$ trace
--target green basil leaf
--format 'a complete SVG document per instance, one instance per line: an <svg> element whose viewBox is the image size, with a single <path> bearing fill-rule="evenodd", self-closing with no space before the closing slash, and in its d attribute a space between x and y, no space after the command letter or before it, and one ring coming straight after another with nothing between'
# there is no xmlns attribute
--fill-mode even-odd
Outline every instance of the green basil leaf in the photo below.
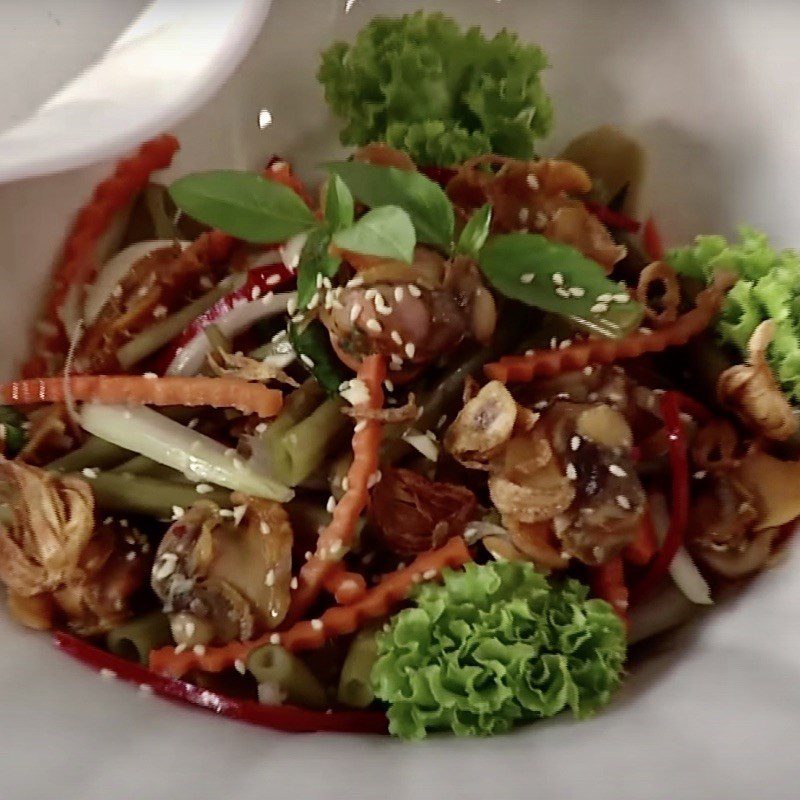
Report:
<svg viewBox="0 0 800 800"><path fill-rule="evenodd" d="M342 178L357 200L372 208L387 205L395 205L405 210L411 219L420 241L449 250L452 244L454 229L454 213L452 205L441 187L420 173L351 161L328 164L328 169Z"/></svg>
<svg viewBox="0 0 800 800"><path fill-rule="evenodd" d="M456 253L462 254L477 258L488 237L492 216L492 208L491 204L485 204L473 214L462 231L456 246Z"/></svg>
<svg viewBox="0 0 800 800"><path fill-rule="evenodd" d="M338 174L331 173L328 180L325 201L325 220L332 230L336 231L351 226L354 220L354 199L346 184Z"/></svg>
<svg viewBox="0 0 800 800"><path fill-rule="evenodd" d="M625 293L618 284L608 279L599 265L583 256L579 251L567 245L551 241L538 234L514 233L493 238L485 245L478 259L481 269L489 281L501 294L547 311L565 316L611 338L620 338L639 326L643 313L641 305L635 301L616 302Z"/></svg>
<svg viewBox="0 0 800 800"><path fill-rule="evenodd" d="M0 424L2 427L2 438L4 442L4 455L8 458L14 458L25 446L27 439L27 433L25 428L26 418L22 413L15 408L7 406L0 406Z"/></svg>
<svg viewBox="0 0 800 800"><path fill-rule="evenodd" d="M174 182L168 190L177 207L194 219L246 241L256 243L281 242L296 234L309 230L317 224L313 213L298 195L286 186L266 179L254 173L234 171L211 171L191 174Z"/></svg>
<svg viewBox="0 0 800 800"><path fill-rule="evenodd" d="M305 359L299 359L330 396L337 395L342 382L348 377L341 363L336 356L332 348L326 328L319 320L314 320L307 324L301 324L290 323L288 329L289 340L298 356L305 355L310 362Z"/></svg>
<svg viewBox="0 0 800 800"><path fill-rule="evenodd" d="M349 228L334 233L332 239L335 245L341 249L369 255L399 260L410 264L413 260L414 249L416 242L414 228L408 214L399 207L387 205L369 211Z"/></svg>
<svg viewBox="0 0 800 800"><path fill-rule="evenodd" d="M331 255L328 250L331 239L330 233L322 228L317 228L311 231L302 250L297 272L297 301L299 309L304 310L317 290L317 276L321 275L325 277L332 278L338 271L341 261L340 257Z"/></svg>

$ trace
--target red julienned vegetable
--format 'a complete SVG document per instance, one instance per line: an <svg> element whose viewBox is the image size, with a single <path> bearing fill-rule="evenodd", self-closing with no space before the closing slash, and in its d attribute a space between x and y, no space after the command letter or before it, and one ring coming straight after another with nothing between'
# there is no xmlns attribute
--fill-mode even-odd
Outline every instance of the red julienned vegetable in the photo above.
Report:
<svg viewBox="0 0 800 800"><path fill-rule="evenodd" d="M627 612L629 604L629 593L625 582L624 567L622 557L617 557L591 568L591 582L593 591L596 596L608 602L620 618L627 623Z"/></svg>
<svg viewBox="0 0 800 800"><path fill-rule="evenodd" d="M586 200L584 204L588 211L609 227L634 233L638 232L641 227L641 223L622 213L613 210L604 205L594 201Z"/></svg>
<svg viewBox="0 0 800 800"><path fill-rule="evenodd" d="M137 684L141 688L172 700L194 705L225 717L287 732L308 732L387 733L387 720L383 712L357 711L339 711L319 712L285 705L271 706L252 701L228 697L181 680L157 674L136 663L125 660L98 648L84 640L63 632L56 632L53 637L56 648L104 675Z"/></svg>
<svg viewBox="0 0 800 800"><path fill-rule="evenodd" d="M657 550L657 543L651 515L649 507L646 507L632 542L626 546L622 553L625 561L638 566L645 566L652 560Z"/></svg>
<svg viewBox="0 0 800 800"><path fill-rule="evenodd" d="M670 523L664 542L647 570L636 585L631 588L631 599L637 603L647 596L667 572L672 561L683 542L687 531L690 494L690 480L687 442L681 418L681 398L679 393L668 391L662 395L660 404L661 412L668 438L668 450L671 469L671 514Z"/></svg>
<svg viewBox="0 0 800 800"><path fill-rule="evenodd" d="M665 250L660 232L652 215L645 223L643 231L643 247L646 255L652 261L662 261L665 256Z"/></svg>
<svg viewBox="0 0 800 800"><path fill-rule="evenodd" d="M424 166L419 168L421 173L444 188L455 175L457 171L455 168L430 165L432 166Z"/></svg>
<svg viewBox="0 0 800 800"><path fill-rule="evenodd" d="M158 362L162 367L161 372L170 372L169 368L174 364L177 356L198 337L202 336L206 328L215 323L235 309L246 304L258 301L263 303L272 293L286 289L294 284L296 276L279 259L277 262L248 270L244 284L223 297L189 324L166 348L159 357Z"/></svg>

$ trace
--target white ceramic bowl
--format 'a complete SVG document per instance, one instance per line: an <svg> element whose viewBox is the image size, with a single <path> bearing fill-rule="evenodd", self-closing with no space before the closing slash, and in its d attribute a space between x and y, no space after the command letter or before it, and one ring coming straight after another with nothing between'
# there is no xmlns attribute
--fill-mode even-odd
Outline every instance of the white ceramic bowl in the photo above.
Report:
<svg viewBox="0 0 800 800"><path fill-rule="evenodd" d="M24 633L0 616L0 797L17 798L283 798L373 797L392 798L590 798L596 800L796 797L800 766L795 749L800 724L800 649L795 612L800 606L800 553L795 546L781 566L760 577L741 595L661 644L639 664L610 708L596 719L579 725L565 717L486 742L439 738L416 746L378 738L283 735L237 724L141 695L129 687L103 681L53 651L46 636ZM729 233L742 220L764 228L782 244L799 243L793 202L800 166L794 133L800 128L800 57L795 43L800 32L800 9L792 0L755 3L681 0L641 3L616 0L464 0L426 3L493 31L504 24L546 47L554 65L546 80L555 98L557 121L551 150L577 132L607 120L628 127L642 138L652 157L647 199L672 243L709 230ZM375 12L399 14L423 3L358 0L346 17L343 0L275 0L264 29L238 71L211 103L177 126L184 145L173 171L224 165L257 166L274 150L296 159L306 171L336 150L336 135L314 78L318 50L337 36L349 36ZM106 166L0 187L0 235L6 291L0 294L1 367L7 375L22 346L22 331L68 217ZM275 122L261 132L255 122L260 108L271 110Z"/></svg>

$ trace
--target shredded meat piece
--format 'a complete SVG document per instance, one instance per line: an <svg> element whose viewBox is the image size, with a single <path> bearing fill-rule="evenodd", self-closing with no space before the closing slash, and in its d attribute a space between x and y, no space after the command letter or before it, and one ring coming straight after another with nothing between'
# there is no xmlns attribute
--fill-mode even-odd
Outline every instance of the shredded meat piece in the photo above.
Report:
<svg viewBox="0 0 800 800"><path fill-rule="evenodd" d="M388 424L410 422L416 420L419 415L419 408L416 403L414 394L410 393L405 404L397 407L385 407L377 409L372 409L361 406L346 406L341 409L342 413L357 420L378 420Z"/></svg>
<svg viewBox="0 0 800 800"><path fill-rule="evenodd" d="M10 608L20 622L31 627L46 628L54 624L56 615L63 617L72 629L84 635L102 634L131 615L131 599L142 585L149 568L149 546L144 538L133 529L117 530L109 525L95 526L94 498L87 482L74 476L58 477L32 466L3 459L0 463L0 504L8 507L12 519L0 525L0 577L9 589Z"/></svg>
<svg viewBox="0 0 800 800"><path fill-rule="evenodd" d="M416 172L417 168L414 162L407 154L384 143L376 142L359 147L353 154L353 160L379 166L392 167L405 171Z"/></svg>
<svg viewBox="0 0 800 800"><path fill-rule="evenodd" d="M660 327L673 323L679 315L681 295L680 288L676 274L670 265L663 261L656 261L645 267L640 274L639 280L636 290L636 299L644 306L646 318L655 327Z"/></svg>
<svg viewBox="0 0 800 800"><path fill-rule="evenodd" d="M216 374L223 376L236 377L246 381L265 383L275 380L293 387L299 387L299 383L281 369L268 363L250 358L239 353L232 354L220 349L216 353L208 355L208 364Z"/></svg>
<svg viewBox="0 0 800 800"><path fill-rule="evenodd" d="M794 415L792 407L782 392L766 360L766 351L774 335L775 327L774 320L765 320L754 331L748 344L748 364L734 366L724 371L718 379L717 394L720 402L730 408L751 430L772 440L785 441L798 431L798 418Z"/></svg>
<svg viewBox="0 0 800 800"><path fill-rule="evenodd" d="M475 209L488 202L494 207L493 228L496 232L527 230L540 233L552 240L572 245L609 271L626 253L625 247L616 244L608 231L598 219L590 213L577 197L591 192L591 180L583 168L570 162L555 160L522 161L491 155L471 159L464 163L448 184L447 192L463 218L469 218Z"/></svg>
<svg viewBox="0 0 800 800"><path fill-rule="evenodd" d="M170 616L176 641L186 644L224 643L233 639L247 640L266 629L276 628L286 616L290 598L292 530L285 510L277 503L236 493L231 497L236 506L233 520L226 520L215 504L202 500L191 507L166 533L159 547L152 572L152 587Z"/></svg>
<svg viewBox="0 0 800 800"><path fill-rule="evenodd" d="M172 310L203 291L199 286L200 279L205 276L216 282L228 267L216 260L215 244L211 234L205 234L183 252L178 244L153 251L135 264L121 282L115 296L109 298L93 325L86 331L76 352L74 367L76 372L105 372L117 370L116 353L121 346L154 321L154 310L163 305Z"/></svg>
<svg viewBox="0 0 800 800"><path fill-rule="evenodd" d="M466 525L475 515L477 504L475 496L465 487L447 483L431 481L415 471L405 469L383 468L381 480L372 489L371 519L378 529L382 540L389 550L401 557L408 557L438 547L448 539L463 533Z"/></svg>

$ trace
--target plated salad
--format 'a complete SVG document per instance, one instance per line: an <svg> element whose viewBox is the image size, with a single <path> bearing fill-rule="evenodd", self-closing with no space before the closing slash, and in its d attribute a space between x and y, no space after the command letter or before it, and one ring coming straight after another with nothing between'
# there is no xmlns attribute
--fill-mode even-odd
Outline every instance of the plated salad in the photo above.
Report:
<svg viewBox="0 0 800 800"><path fill-rule="evenodd" d="M592 129L549 157L540 142L552 128L553 108L542 82L547 56L505 30L490 39L439 14L372 19L351 44L335 43L322 54L319 79L352 156L321 165L314 182L304 183L285 156L270 156L259 173L218 170L185 175L166 187L156 180L180 147L170 134L148 141L100 184L74 221L50 283L22 378L0 385L0 572L11 616L27 627L51 632L58 647L104 673L232 717L291 731L387 732L411 740L436 732L487 736L566 711L584 719L608 704L622 681L629 646L677 624L775 562L800 512L800 253L774 250L763 234L745 227L736 242L712 235L667 252L653 218L643 222L637 201L646 163L637 141L614 127Z"/></svg>

